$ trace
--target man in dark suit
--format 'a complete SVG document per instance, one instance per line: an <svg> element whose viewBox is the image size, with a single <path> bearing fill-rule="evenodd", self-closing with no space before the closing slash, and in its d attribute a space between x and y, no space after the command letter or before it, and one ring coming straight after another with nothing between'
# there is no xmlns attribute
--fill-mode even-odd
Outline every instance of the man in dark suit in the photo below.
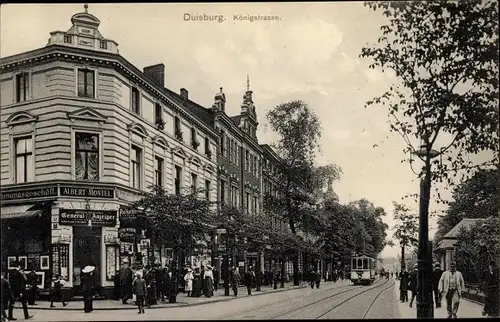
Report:
<svg viewBox="0 0 500 322"><path fill-rule="evenodd" d="M128 266L129 263L127 259L124 259L122 265L120 269L120 283L122 302L123 304L127 304L128 299L131 297L132 290L133 274L132 269Z"/></svg>
<svg viewBox="0 0 500 322"><path fill-rule="evenodd" d="M16 262L14 266L17 267L9 274L9 280L12 289L14 300L10 303L9 308L9 313L8 320L17 320L13 316L13 310L15 301L17 300L21 301L24 313L25 320L34 317L29 315L27 304L27 300L26 283L27 279L18 262Z"/></svg>
<svg viewBox="0 0 500 322"><path fill-rule="evenodd" d="M6 312L6 311L9 306L9 304L13 304L13 299L14 301L13 293L9 281L5 278L6 276L5 270L2 266L1 283L1 302L2 312L1 321L3 322L7 320L8 318Z"/></svg>

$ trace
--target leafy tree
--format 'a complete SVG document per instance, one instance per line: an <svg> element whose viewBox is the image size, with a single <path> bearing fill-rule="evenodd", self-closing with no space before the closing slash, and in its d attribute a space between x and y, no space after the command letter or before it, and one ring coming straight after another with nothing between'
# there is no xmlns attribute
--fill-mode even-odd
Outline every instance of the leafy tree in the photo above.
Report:
<svg viewBox="0 0 500 322"><path fill-rule="evenodd" d="M475 283L479 281L482 273L487 269L490 260L494 260L498 261L500 257L500 222L498 216L491 216L478 222L469 229L462 228L458 236L457 242L455 245L455 259L457 263L457 268L464 273L464 278L470 283Z"/></svg>
<svg viewBox="0 0 500 322"><path fill-rule="evenodd" d="M393 213L393 217L396 222L396 224L393 229L395 230L393 238L398 241L400 246L402 250L401 255L401 259L402 267L405 262L404 254L405 247L413 246L417 246L418 242L417 236L419 227L418 226L418 216L415 214L410 212L409 208L402 204L396 203L398 202L393 202L394 208Z"/></svg>
<svg viewBox="0 0 500 322"><path fill-rule="evenodd" d="M274 213L282 215L287 220L292 233L296 235L302 221L304 210L310 206L312 197L316 189L316 183L314 163L315 154L319 146L319 139L321 135L320 121L305 103L301 101L293 101L276 106L267 113L267 118L273 131L277 133L279 138L274 146L281 158L280 162L277 167L278 171L277 175L278 179L277 192L278 197L267 196L265 202L267 208L272 208ZM298 254L294 253L293 260L294 284L298 286Z"/></svg>
<svg viewBox="0 0 500 322"><path fill-rule="evenodd" d="M448 232L464 218L485 218L497 213L500 208L500 191L499 187L500 177L500 168L495 169L481 170L474 173L474 176L460 184L454 189L453 196L445 215L438 220L438 232L436 233L435 240L436 244Z"/></svg>

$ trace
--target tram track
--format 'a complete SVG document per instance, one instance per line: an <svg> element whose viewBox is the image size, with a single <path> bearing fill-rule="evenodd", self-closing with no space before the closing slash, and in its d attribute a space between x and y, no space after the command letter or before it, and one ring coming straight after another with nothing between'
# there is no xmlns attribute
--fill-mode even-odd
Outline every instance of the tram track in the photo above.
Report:
<svg viewBox="0 0 500 322"><path fill-rule="evenodd" d="M230 319L236 316L249 313L260 310L266 307L273 306L292 301L304 297L304 295L300 295L291 297L278 301L269 303L243 310L238 311L233 313L217 317L221 320L226 319ZM337 287L328 288L319 292L314 293L314 295L318 295L327 293L335 290L342 289L348 287L352 287L355 285L349 284L350 285L345 285ZM342 294L353 289L341 292L334 294ZM332 296L328 297L329 298Z"/></svg>
<svg viewBox="0 0 500 322"><path fill-rule="evenodd" d="M328 314L337 308L357 297L365 293L378 288L382 287L388 283L389 282L390 285L382 289L371 302L368 308L365 312L363 316L363 319L367 316L370 310L380 295L387 290L394 287L395 283L395 282L390 283L389 281L384 281L381 285L374 286L362 291L351 296L337 304L319 316L314 319L320 319Z"/></svg>
<svg viewBox="0 0 500 322"><path fill-rule="evenodd" d="M352 287L353 288L340 292L336 293L318 300L288 311L279 314L271 317L269 319L275 319L304 309L318 304L335 297L342 294L349 292L354 291L360 288L364 288L362 286L354 285L348 285ZM386 284L386 282L385 282L380 285L375 286L361 292L354 296L349 298L353 298L358 295L368 291ZM334 307L316 319L318 319L328 313L335 308L336 307Z"/></svg>

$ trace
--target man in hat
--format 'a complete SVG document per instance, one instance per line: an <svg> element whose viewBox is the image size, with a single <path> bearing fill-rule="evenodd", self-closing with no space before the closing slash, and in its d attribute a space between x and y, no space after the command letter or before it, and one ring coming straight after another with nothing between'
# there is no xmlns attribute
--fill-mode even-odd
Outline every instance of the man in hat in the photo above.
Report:
<svg viewBox="0 0 500 322"><path fill-rule="evenodd" d="M439 290L442 297L444 294L447 304L448 318L457 318L457 313L462 292L465 288L464 280L461 272L456 270L456 263L452 261L449 266L449 270L445 271L442 275L439 282Z"/></svg>
<svg viewBox="0 0 500 322"><path fill-rule="evenodd" d="M95 274L94 276L95 266L90 265L86 265L82 270L83 275L82 276L82 290L84 302L84 312L89 313L93 311L93 296L95 280Z"/></svg>
<svg viewBox="0 0 500 322"><path fill-rule="evenodd" d="M120 269L120 283L121 293L122 303L126 305L128 300L131 296L132 290L133 274L132 270L129 266L129 262L127 258L122 261L122 266Z"/></svg>
<svg viewBox="0 0 500 322"><path fill-rule="evenodd" d="M415 300L417 293L418 273L418 264L414 264L413 269L413 271L411 272L409 277L408 288L412 293L412 294L409 305L411 308L414 300Z"/></svg>
<svg viewBox="0 0 500 322"><path fill-rule="evenodd" d="M244 276L244 282L247 288L248 295L251 296L252 294L252 289L255 277L252 266L250 266Z"/></svg>
<svg viewBox="0 0 500 322"><path fill-rule="evenodd" d="M14 297L13 292L11 286L9 282L5 277L6 277L6 270L3 264L2 263L1 282L1 297L2 317L2 322L7 321L8 317L5 311L9 308L9 313L10 311L10 305L14 306Z"/></svg>
<svg viewBox="0 0 500 322"><path fill-rule="evenodd" d="M435 268L433 272L433 289L435 297L436 308L440 308L441 306L441 295L439 291L439 281L443 272L441 268L439 263L435 263Z"/></svg>
<svg viewBox="0 0 500 322"><path fill-rule="evenodd" d="M13 293L14 299L9 306L9 313L8 320L16 320L13 316L14 303L16 299L17 300L21 301L25 318L26 319L30 319L34 316L29 315L27 304L27 296L26 283L27 279L21 269L19 262L14 263L15 269L10 273L9 280Z"/></svg>

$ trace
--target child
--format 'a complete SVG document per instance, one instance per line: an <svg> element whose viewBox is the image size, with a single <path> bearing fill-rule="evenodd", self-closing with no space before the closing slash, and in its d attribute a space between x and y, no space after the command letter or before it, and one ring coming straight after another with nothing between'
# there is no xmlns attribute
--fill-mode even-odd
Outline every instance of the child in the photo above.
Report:
<svg viewBox="0 0 500 322"><path fill-rule="evenodd" d="M190 297L193 289L193 284L194 276L191 268L190 267L187 271L186 275L184 277L184 281L186 282L185 287L185 291L187 292L187 296Z"/></svg>
<svg viewBox="0 0 500 322"><path fill-rule="evenodd" d="M144 308L144 303L145 297L147 293L146 282L142 277L140 273L136 273L136 278L133 283L133 291L136 296L136 302L138 306L139 311L138 314L145 313Z"/></svg>
<svg viewBox="0 0 500 322"><path fill-rule="evenodd" d="M65 283L65 280L60 277L59 275L55 275L52 280L52 292L50 308L56 307L52 304L56 301L61 301L63 305L64 306L65 306L69 303L65 303L62 296L61 291L61 290Z"/></svg>

